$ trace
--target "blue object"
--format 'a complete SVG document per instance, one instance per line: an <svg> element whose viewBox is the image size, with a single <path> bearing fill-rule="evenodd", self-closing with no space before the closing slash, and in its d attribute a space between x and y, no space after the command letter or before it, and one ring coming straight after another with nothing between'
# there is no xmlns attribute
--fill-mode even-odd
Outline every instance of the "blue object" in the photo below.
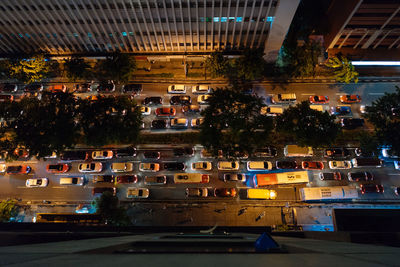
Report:
<svg viewBox="0 0 400 267"><path fill-rule="evenodd" d="M351 108L347 106L338 106L336 107L332 107L331 110L331 114L336 115L346 115L351 113Z"/></svg>
<svg viewBox="0 0 400 267"><path fill-rule="evenodd" d="M265 232L256 240L255 245L256 252L266 252L273 248L277 248L279 247L277 243L273 240L271 236Z"/></svg>

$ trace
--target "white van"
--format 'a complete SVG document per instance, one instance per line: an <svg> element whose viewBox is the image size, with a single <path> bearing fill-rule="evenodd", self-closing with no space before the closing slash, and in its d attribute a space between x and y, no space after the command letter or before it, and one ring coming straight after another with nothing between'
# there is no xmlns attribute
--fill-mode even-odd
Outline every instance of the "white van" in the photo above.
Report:
<svg viewBox="0 0 400 267"><path fill-rule="evenodd" d="M266 107L262 107L260 113L262 115L274 116L281 115L283 112L283 107L277 106L264 106Z"/></svg>
<svg viewBox="0 0 400 267"><path fill-rule="evenodd" d="M271 102L275 104L278 103L288 103L290 104L295 103L297 98L295 93L284 93L286 94L281 94L273 95L271 98Z"/></svg>
<svg viewBox="0 0 400 267"><path fill-rule="evenodd" d="M174 176L174 183L209 183L209 175L205 174L197 173L176 173Z"/></svg>
<svg viewBox="0 0 400 267"><path fill-rule="evenodd" d="M313 155L313 151L312 147L303 147L295 145L286 145L284 149L284 155L287 157L312 157Z"/></svg>
<svg viewBox="0 0 400 267"><path fill-rule="evenodd" d="M60 180L60 185L76 185L81 186L83 185L85 180L84 177L61 177Z"/></svg>

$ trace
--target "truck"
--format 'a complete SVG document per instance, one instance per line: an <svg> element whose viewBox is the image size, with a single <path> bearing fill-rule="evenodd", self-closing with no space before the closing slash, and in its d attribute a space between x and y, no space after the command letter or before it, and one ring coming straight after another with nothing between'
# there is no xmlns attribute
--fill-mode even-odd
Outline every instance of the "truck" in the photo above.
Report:
<svg viewBox="0 0 400 267"><path fill-rule="evenodd" d="M309 183L309 179L308 172L306 171L296 171L294 172L270 173L257 174L253 176L253 179L255 187L266 186L270 185L283 184L305 183Z"/></svg>
<svg viewBox="0 0 400 267"><path fill-rule="evenodd" d="M299 189L300 195L300 199L303 201L318 201L331 200L329 201L336 200L349 200L358 198L358 192L356 187L348 186L335 186L333 187L307 187Z"/></svg>
<svg viewBox="0 0 400 267"><path fill-rule="evenodd" d="M287 157L312 157L313 155L313 151L312 147L303 147L295 145L286 145L284 149L284 155Z"/></svg>

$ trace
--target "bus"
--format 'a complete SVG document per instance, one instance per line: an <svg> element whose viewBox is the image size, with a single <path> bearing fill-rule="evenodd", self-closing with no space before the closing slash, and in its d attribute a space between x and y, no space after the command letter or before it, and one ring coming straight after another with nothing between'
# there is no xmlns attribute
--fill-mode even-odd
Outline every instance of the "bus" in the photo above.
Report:
<svg viewBox="0 0 400 267"><path fill-rule="evenodd" d="M285 184L304 183L308 183L309 181L308 171L296 171L294 172L272 173L261 174L257 174L253 176L253 179L255 187L271 185L280 184Z"/></svg>
<svg viewBox="0 0 400 267"><path fill-rule="evenodd" d="M86 224L99 224L101 221L101 216L98 214L85 214L65 213L37 213L35 218L34 216L34 222L39 223L65 223Z"/></svg>
<svg viewBox="0 0 400 267"><path fill-rule="evenodd" d="M299 193L300 191L300 199L303 201L318 201L331 200L329 201L336 200L349 200L358 198L358 192L356 187L346 186L337 186L333 187L310 187L300 188Z"/></svg>

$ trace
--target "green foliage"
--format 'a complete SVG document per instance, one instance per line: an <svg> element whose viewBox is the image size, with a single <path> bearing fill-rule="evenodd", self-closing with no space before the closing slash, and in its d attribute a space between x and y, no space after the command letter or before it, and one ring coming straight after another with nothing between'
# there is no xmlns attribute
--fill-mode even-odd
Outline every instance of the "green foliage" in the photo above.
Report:
<svg viewBox="0 0 400 267"><path fill-rule="evenodd" d="M128 216L125 209L119 206L119 199L110 192L104 192L100 197L95 200L96 207L98 215L99 213L106 224L109 224L117 226L127 226L131 224Z"/></svg>
<svg viewBox="0 0 400 267"><path fill-rule="evenodd" d="M273 127L272 120L268 117L260 114L260 110L263 105L263 99L256 96L245 94L243 92L243 88L225 88L215 90L209 100L209 106L201 113L204 117L204 121L200 128L200 133L199 138L202 145L216 156L218 155L218 150L222 150L226 157L243 153L252 153L255 148L267 144L269 135Z"/></svg>
<svg viewBox="0 0 400 267"><path fill-rule="evenodd" d="M113 54L109 56L104 60L99 61L96 68L99 70L98 76L105 80L112 80L118 83L120 82L127 83L131 78L133 74L137 67L135 62L134 56L128 54L118 53Z"/></svg>
<svg viewBox="0 0 400 267"><path fill-rule="evenodd" d="M339 57L335 56L337 57L330 58L326 64L325 62L325 66L329 68L333 71L333 74L337 82L340 82L349 83L353 81L356 83L358 82L358 72L356 72L354 67L350 61L347 58L343 57Z"/></svg>
<svg viewBox="0 0 400 267"><path fill-rule="evenodd" d="M6 200L0 201L0 222L9 222L10 218L16 216L17 214L17 210L18 208L15 201L8 199L10 200Z"/></svg>
<svg viewBox="0 0 400 267"><path fill-rule="evenodd" d="M194 145L199 143L199 133L197 132L187 132L185 133L176 133L154 134L140 134L140 136L137 142L137 143L146 144L192 144Z"/></svg>
<svg viewBox="0 0 400 267"><path fill-rule="evenodd" d="M66 59L63 65L64 65L64 69L66 73L67 78L71 81L75 82L76 80L88 78L88 77L90 73L90 66L83 58L79 57L73 57L70 59Z"/></svg>
<svg viewBox="0 0 400 267"><path fill-rule="evenodd" d="M363 131L359 133L358 139L360 143L360 147L363 154L364 155L371 155L371 156L375 155L379 155L379 144L377 136L373 135L375 134L370 134L370 133L366 131Z"/></svg>
<svg viewBox="0 0 400 267"><path fill-rule="evenodd" d="M380 145L388 146L392 146L392 150L394 154L400 155L400 140L399 136L400 128L400 117L398 111L394 116L393 111L395 109L400 109L400 87L396 86L396 92L392 93L384 93L386 94L373 102L371 106L366 106L366 112L363 116L367 119L374 125L375 129L375 133L378 139Z"/></svg>
<svg viewBox="0 0 400 267"><path fill-rule="evenodd" d="M239 79L245 81L251 81L260 79L263 77L265 61L264 62L263 56L264 54L263 49L259 48L260 49L246 49L243 53L239 58L235 59L233 65L234 71L230 70L228 76L234 74Z"/></svg>
<svg viewBox="0 0 400 267"><path fill-rule="evenodd" d="M277 118L277 125L276 127L277 131L292 135L297 141L299 145L317 147L321 147L328 146L334 142L340 130L340 126L334 122L335 116L328 115L328 112L322 112L311 109L305 100L301 103L290 107L283 112L284 113Z"/></svg>
<svg viewBox="0 0 400 267"><path fill-rule="evenodd" d="M211 73L212 78L219 77L224 77L227 75L229 67L230 64L228 59L224 57L223 53L220 51L214 51L206 60L206 66L207 70Z"/></svg>
<svg viewBox="0 0 400 267"><path fill-rule="evenodd" d="M39 54L27 59L23 59L11 62L9 67L10 73L11 78L16 79L24 83L30 84L31 83L38 82L45 78L49 70L49 64L45 60L45 56Z"/></svg>
<svg viewBox="0 0 400 267"><path fill-rule="evenodd" d="M124 144L136 142L139 134L140 126L142 122L142 115L134 100L127 97L114 97L99 97L97 101L81 100L79 104L79 125L82 130L84 141L87 145L100 146L111 144Z"/></svg>

